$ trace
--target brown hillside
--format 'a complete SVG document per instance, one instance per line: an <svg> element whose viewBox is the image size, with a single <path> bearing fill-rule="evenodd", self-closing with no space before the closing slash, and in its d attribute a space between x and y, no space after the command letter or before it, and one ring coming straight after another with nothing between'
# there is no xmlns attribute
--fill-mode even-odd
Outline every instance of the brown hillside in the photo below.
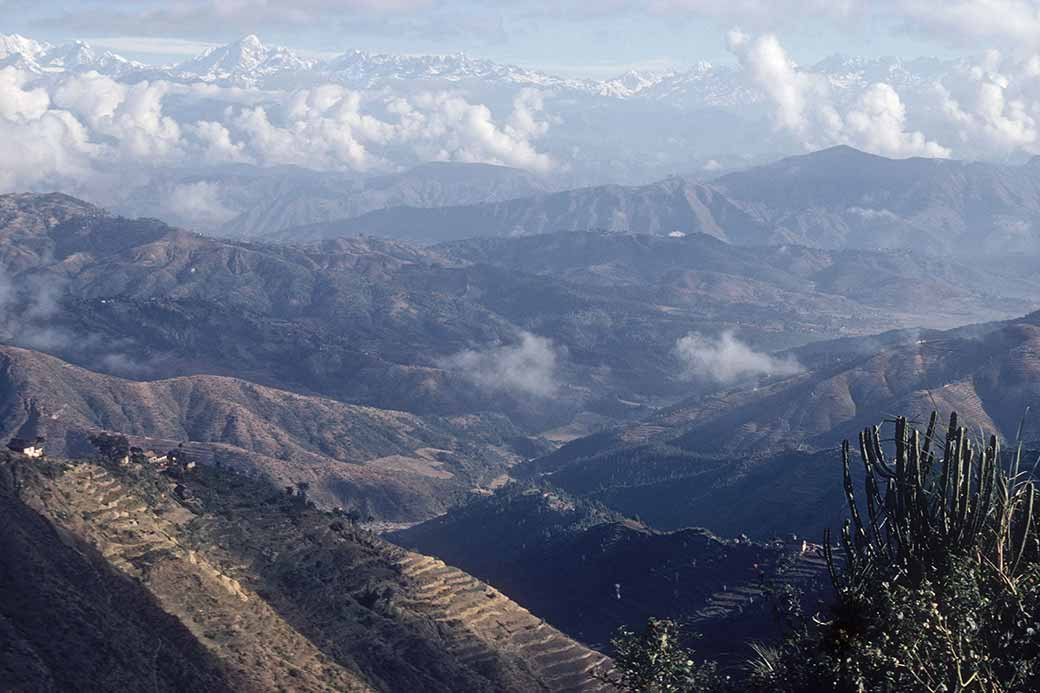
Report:
<svg viewBox="0 0 1040 693"><path fill-rule="evenodd" d="M44 435L51 454L87 453L86 432L105 430L127 434L135 444L163 452L183 442L203 461L217 461L260 472L281 485L307 481L316 500L394 521L419 520L440 512L456 497L489 484L522 458L510 446L510 441L523 440L507 422L494 416L429 417L353 405L269 388L228 377L194 376L147 382L130 381L81 369L39 352L0 346L0 436Z"/></svg>
<svg viewBox="0 0 1040 693"><path fill-rule="evenodd" d="M947 413L954 410L967 419L1012 441L1026 408L1040 403L1040 316L1035 315L996 326L984 334L941 333L889 348L835 368L822 367L768 387L733 391L674 409L657 420L671 429L688 428L675 442L686 449L773 450L803 442L815 447L830 445L874 422L880 413L904 412L923 421L934 408ZM1039 433L1035 427L1026 431L1027 437Z"/></svg>
<svg viewBox="0 0 1040 693"><path fill-rule="evenodd" d="M0 602L0 624L20 634L14 646L34 656L24 661L22 681L67 680L74 663L61 658L62 645L76 650L84 666L98 666L104 653L91 648L92 641L115 645L128 637L115 614L71 616L79 631L64 627L67 644L54 644L53 634L68 619L67 606L109 598L116 584L148 607L122 614L133 629L162 622L165 641L145 636L148 646L160 650L148 661L129 660L123 667L153 669L157 681L174 680L179 668L193 673L198 689L256 691L591 691L603 688L587 673L608 660L561 635L486 585L430 559L397 549L345 521L238 473L202 468L177 481L143 466L109 468L88 462L34 461L4 457L0 462L4 541L32 532L46 539L33 549L38 558L32 563L5 564L5 583L25 583L30 564L40 569L31 577L52 590L64 589L60 610L49 608L40 592L24 591L28 603ZM103 577L61 582L66 547L77 547ZM100 690L117 690L118 671L105 678ZM131 655L146 648L130 645Z"/></svg>

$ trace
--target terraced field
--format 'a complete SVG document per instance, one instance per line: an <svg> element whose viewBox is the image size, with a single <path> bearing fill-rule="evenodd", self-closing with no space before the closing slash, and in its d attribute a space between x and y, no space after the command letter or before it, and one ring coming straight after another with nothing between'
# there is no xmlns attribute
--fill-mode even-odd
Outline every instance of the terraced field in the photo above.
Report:
<svg viewBox="0 0 1040 693"><path fill-rule="evenodd" d="M79 519L73 525L119 570L144 583L165 611L177 617L196 637L249 686L258 690L277 688L312 691L365 691L372 690L357 674L332 661L293 628L262 599L212 563L183 536L183 528L195 515L167 496L153 508L103 467L87 464L75 466L59 479L54 500L62 505L47 505Z"/></svg>
<svg viewBox="0 0 1040 693"><path fill-rule="evenodd" d="M589 682L592 672L603 674L609 671L610 662L608 658L575 642L516 604L495 589L437 559L409 552L400 562L404 575L415 583L416 588L409 600L414 609L425 611L439 623L465 627L473 637L452 639L448 651L462 663L480 670L493 666L504 650L526 663L551 691L608 691L606 684Z"/></svg>
<svg viewBox="0 0 1040 693"><path fill-rule="evenodd" d="M786 548L789 564L779 571L770 572L760 583L743 582L712 593L708 598L704 606L695 612L689 622L692 627L732 620L740 617L767 599L769 591L784 587L791 587L805 591L811 591L816 583L827 578L827 565L822 553L822 547L812 544L796 543Z"/></svg>
<svg viewBox="0 0 1040 693"><path fill-rule="evenodd" d="M235 690L350 691L608 691L592 674L610 667L608 658L573 641L483 583L439 561L394 547L336 515L316 510L300 493L291 495L237 472L201 467L179 480L142 466L121 467L89 462L35 461L0 457L0 466L15 479L12 503L24 505L48 520L63 539L91 545L111 568L148 592L162 611L176 619L215 660Z"/></svg>
<svg viewBox="0 0 1040 693"><path fill-rule="evenodd" d="M492 585L574 639L604 648L619 627L639 628L649 618L667 616L683 623L699 656L737 667L748 658L748 641L767 641L779 634L774 613L779 601L794 591L803 594L802 603L812 610L830 587L821 548L800 540L753 541L745 537L731 541L694 527L666 533L555 489L515 483L430 521L386 535L404 547L435 556ZM454 595L464 591L451 576L452 569L433 559L416 559L433 598L452 597L452 608L478 608L482 613L498 602L492 590L485 598L476 590L460 605ZM580 651L570 655L582 661Z"/></svg>

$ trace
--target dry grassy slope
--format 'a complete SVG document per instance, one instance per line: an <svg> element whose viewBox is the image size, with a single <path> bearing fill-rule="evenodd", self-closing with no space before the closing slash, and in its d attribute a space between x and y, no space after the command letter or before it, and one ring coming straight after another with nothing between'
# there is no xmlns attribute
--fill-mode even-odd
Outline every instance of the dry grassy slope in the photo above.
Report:
<svg viewBox="0 0 1040 693"><path fill-rule="evenodd" d="M60 223L79 216L89 216L100 212L97 208L87 203L66 195L54 193L50 194L10 194L0 196L0 227L4 234L1 238L6 240L20 235L24 236L39 234Z"/></svg>
<svg viewBox="0 0 1040 693"><path fill-rule="evenodd" d="M47 492L49 482L37 484L27 480L5 454L0 454L0 603L0 689L7 691L68 691L89 689L95 691L225 691L242 682L221 666L182 623L162 610L151 593L110 565L95 547L78 535L58 528L24 501Z"/></svg>
<svg viewBox="0 0 1040 693"><path fill-rule="evenodd" d="M509 446L517 432L496 416L425 417L294 394L226 377L194 376L147 382L129 381L84 370L38 352L0 346L0 436L45 435L52 455L83 452L86 431L107 430L127 434L139 445L163 451L184 441L204 460L217 460L262 471L281 484L308 481L315 499L360 510L383 519L402 521L422 519L441 511L454 497L490 483L522 458Z"/></svg>
<svg viewBox="0 0 1040 693"><path fill-rule="evenodd" d="M193 638L191 655L212 665L233 690L356 691L586 691L603 690L588 672L610 661L560 634L487 586L432 559L405 552L252 479L226 471L203 469L181 481L193 500L180 502L175 481L146 468L108 468L90 462L6 460L0 463L7 476L5 506L26 507L48 522L65 543L82 543L98 553L131 584L143 589L155 605ZM127 689L149 687L150 681L132 681ZM7 617L16 630L25 618ZM0 536L19 528L5 524ZM60 668L53 658L45 663Z"/></svg>
<svg viewBox="0 0 1040 693"><path fill-rule="evenodd" d="M677 426L690 429L675 442L686 449L774 450L804 442L814 447L831 445L888 414L902 413L923 421L935 407L944 414L955 410L967 421L1012 441L1026 408L1040 402L1040 313L995 328L985 335L958 336L957 332L932 336L877 353L836 368L823 368L756 390L739 390L677 408L655 421L675 431ZM1037 429L1027 431L1027 438L1036 437Z"/></svg>
<svg viewBox="0 0 1040 693"><path fill-rule="evenodd" d="M919 339L909 335L833 359L829 357L825 343L813 345L803 374L779 380L746 383L703 397L692 398L639 423L575 443L572 452L565 448L550 457L554 469L573 459L618 448L649 443L669 443L694 452L717 453L772 453L796 447L814 449L827 448L889 414L901 413L924 420L936 406L940 412L956 411L964 418L1011 441L1027 407L1040 404L1040 312L1016 320L922 334ZM1034 421L1024 434L1028 441L1040 435Z"/></svg>

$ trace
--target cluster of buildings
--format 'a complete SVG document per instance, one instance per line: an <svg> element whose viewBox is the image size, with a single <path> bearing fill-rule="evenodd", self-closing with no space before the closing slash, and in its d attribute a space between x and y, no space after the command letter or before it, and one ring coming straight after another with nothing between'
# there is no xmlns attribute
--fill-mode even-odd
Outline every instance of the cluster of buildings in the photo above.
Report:
<svg viewBox="0 0 1040 693"><path fill-rule="evenodd" d="M196 468L196 461L186 452L180 448L163 453L157 453L151 450L144 450L138 447L131 447L125 462L120 460L122 464L136 463L141 464L150 464L164 471L174 468L186 471Z"/></svg>
<svg viewBox="0 0 1040 693"><path fill-rule="evenodd" d="M163 453L158 453L152 450L145 450L139 447L129 447L122 436L112 436L113 441L118 442L117 438L122 438L123 445L116 445L108 448L109 458L122 465L139 464L150 464L163 471L174 469L178 471L188 471L195 468L196 462L182 447ZM7 447L10 451L23 455L28 458L43 458L45 437L23 438L15 437L8 442Z"/></svg>
<svg viewBox="0 0 1040 693"><path fill-rule="evenodd" d="M11 439L7 445L8 449L12 451L30 458L41 458L44 454L44 445L45 439L42 437L37 437L33 439L17 438Z"/></svg>

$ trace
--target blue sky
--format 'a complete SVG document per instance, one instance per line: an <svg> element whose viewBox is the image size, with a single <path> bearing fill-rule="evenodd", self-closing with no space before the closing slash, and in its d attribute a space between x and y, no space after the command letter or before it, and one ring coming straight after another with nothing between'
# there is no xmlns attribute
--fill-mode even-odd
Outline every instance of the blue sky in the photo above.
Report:
<svg viewBox="0 0 1040 693"><path fill-rule="evenodd" d="M80 37L141 60L163 62L181 58L211 44L228 42L250 32L267 41L314 53L335 53L354 48L376 51L415 53L462 52L572 75L608 76L630 68L656 69L687 66L700 60L732 61L725 45L725 32L733 27L778 33L795 61L810 63L835 53L868 56L892 55L903 57L966 55L993 48L1006 52L1035 50L1040 39L1040 0L641 0L568 0L520 2L497 0L175 0L170 2L71 0L65 2L0 0L1 33L15 32L55 42Z"/></svg>

